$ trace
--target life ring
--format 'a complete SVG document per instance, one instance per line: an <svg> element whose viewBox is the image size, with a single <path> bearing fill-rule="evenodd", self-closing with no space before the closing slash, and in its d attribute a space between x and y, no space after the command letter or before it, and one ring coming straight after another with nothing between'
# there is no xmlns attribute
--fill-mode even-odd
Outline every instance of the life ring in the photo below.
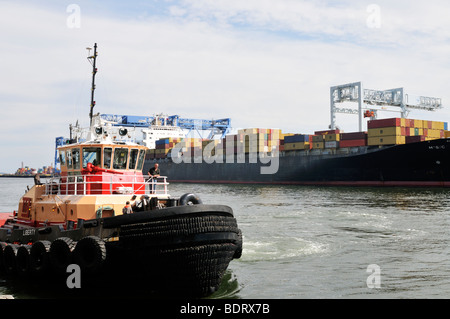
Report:
<svg viewBox="0 0 450 319"><path fill-rule="evenodd" d="M187 193L187 194L182 195L179 200L179 205L191 205L202 204L202 200L196 195L191 193Z"/></svg>
<svg viewBox="0 0 450 319"><path fill-rule="evenodd" d="M31 247L30 252L30 266L31 272L35 274L40 275L46 272L50 267L50 265L48 253L51 245L51 241L42 240L44 241L38 241L34 243Z"/></svg>
<svg viewBox="0 0 450 319"><path fill-rule="evenodd" d="M55 269L55 271L61 274L65 273L68 265L72 264L72 252L76 246L76 242L69 238L65 237L60 237L53 241L50 247L49 254L51 266Z"/></svg>
<svg viewBox="0 0 450 319"><path fill-rule="evenodd" d="M18 247L16 258L17 268L18 273L21 275L25 275L29 274L30 268L30 254L29 254L31 246L27 245L20 245L22 246Z"/></svg>
<svg viewBox="0 0 450 319"><path fill-rule="evenodd" d="M106 259L106 249L105 242L101 239L95 236L87 236L78 241L76 247L74 251L74 262L80 266L82 272L89 274L93 274L97 272L102 266Z"/></svg>
<svg viewBox="0 0 450 319"><path fill-rule="evenodd" d="M4 264L5 272L10 275L16 273L17 269L17 264L16 260L17 252L19 245L13 244L9 244L4 248L3 253L3 260Z"/></svg>

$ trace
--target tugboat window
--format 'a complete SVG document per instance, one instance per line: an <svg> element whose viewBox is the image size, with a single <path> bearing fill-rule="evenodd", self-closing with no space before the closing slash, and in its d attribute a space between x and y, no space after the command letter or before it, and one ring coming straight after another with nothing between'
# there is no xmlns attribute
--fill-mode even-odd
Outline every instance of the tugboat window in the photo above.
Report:
<svg viewBox="0 0 450 319"><path fill-rule="evenodd" d="M139 171L140 171L144 168L143 167L145 156L145 150L140 150L138 164L136 169Z"/></svg>
<svg viewBox="0 0 450 319"><path fill-rule="evenodd" d="M68 169L72 169L72 155L71 150L67 150L66 153L67 161L67 165Z"/></svg>
<svg viewBox="0 0 450 319"><path fill-rule="evenodd" d="M127 167L128 149L126 148L116 148L114 152L114 157L113 168L116 169L126 169Z"/></svg>
<svg viewBox="0 0 450 319"><path fill-rule="evenodd" d="M60 164L64 166L65 164L65 152L66 151L63 150L59 151L59 156Z"/></svg>
<svg viewBox="0 0 450 319"><path fill-rule="evenodd" d="M72 149L72 155L73 165L73 169L80 169L80 152L79 148L76 148Z"/></svg>
<svg viewBox="0 0 450 319"><path fill-rule="evenodd" d="M132 149L130 154L129 169L135 170L134 169L136 168L136 164L139 150L137 149Z"/></svg>
<svg viewBox="0 0 450 319"><path fill-rule="evenodd" d="M83 149L83 168L86 168L88 163L92 163L94 166L98 166L101 162L101 148L87 147Z"/></svg>
<svg viewBox="0 0 450 319"><path fill-rule="evenodd" d="M105 148L104 151L104 161L103 165L105 169L110 169L111 166L112 150L111 148Z"/></svg>

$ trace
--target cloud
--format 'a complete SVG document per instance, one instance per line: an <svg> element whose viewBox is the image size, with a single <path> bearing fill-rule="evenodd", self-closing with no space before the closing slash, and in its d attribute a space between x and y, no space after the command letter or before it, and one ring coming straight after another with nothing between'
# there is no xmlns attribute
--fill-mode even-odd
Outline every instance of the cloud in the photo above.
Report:
<svg viewBox="0 0 450 319"><path fill-rule="evenodd" d="M192 118L231 118L234 127L278 127L284 131L310 133L318 129L325 129L329 123L329 86L362 80L366 88L381 89L403 87L410 93L442 97L445 103L450 100L447 85L449 81L449 23L445 16L450 4L436 0L423 3L400 1L395 2L379 1L381 27L369 28L367 22L373 12L367 10L368 4L348 0L340 2L280 0L212 1L202 0L156 1L122 3L79 1L80 15L79 27L68 27L68 19L73 11L67 12L67 6L51 1L45 1L39 6L30 1L0 2L0 70L0 107L2 114L0 121L0 134L11 138L1 138L0 147L6 151L0 154L0 171L14 171L22 161L31 166L49 165L53 160L54 137L68 134L68 125L78 120L87 125L89 108L91 68L86 59L88 46L98 43L99 51L95 112L137 115L149 115L162 112ZM338 115L338 124L348 131L357 129L357 118L346 115ZM437 113L412 113L428 119L439 119L449 115L447 109Z"/></svg>

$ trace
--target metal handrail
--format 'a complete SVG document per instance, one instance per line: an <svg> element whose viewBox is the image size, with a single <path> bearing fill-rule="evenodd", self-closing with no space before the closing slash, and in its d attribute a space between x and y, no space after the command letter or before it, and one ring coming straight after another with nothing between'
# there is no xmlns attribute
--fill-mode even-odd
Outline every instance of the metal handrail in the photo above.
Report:
<svg viewBox="0 0 450 319"><path fill-rule="evenodd" d="M139 193L141 196L143 191L145 195L167 195L168 187L167 176L161 176L154 178L148 175L125 175L121 176L117 175L111 175L109 182L101 181L91 181L90 177L99 177L99 175L89 174L82 175L65 176L65 182L61 182L61 177L52 177L44 184L45 188L44 195L87 195L92 185L109 185L109 192L105 195L115 195ZM82 181L79 181L79 177L82 177ZM135 189L135 185L139 185L137 189ZM73 181L68 182L71 177ZM138 176L140 180L136 180ZM63 190L61 186L65 186ZM106 190L102 189L102 193Z"/></svg>

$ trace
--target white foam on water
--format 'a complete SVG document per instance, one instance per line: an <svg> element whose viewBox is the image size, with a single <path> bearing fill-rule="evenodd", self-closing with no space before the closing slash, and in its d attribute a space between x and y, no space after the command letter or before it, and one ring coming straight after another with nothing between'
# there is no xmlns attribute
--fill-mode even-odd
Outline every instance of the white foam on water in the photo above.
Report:
<svg viewBox="0 0 450 319"><path fill-rule="evenodd" d="M243 251L241 261L251 261L274 260L279 260L298 257L307 255L324 253L327 249L327 245L317 242L310 241L295 237L276 237L264 238L264 240L252 241L251 240L247 241L244 236L243 247Z"/></svg>

